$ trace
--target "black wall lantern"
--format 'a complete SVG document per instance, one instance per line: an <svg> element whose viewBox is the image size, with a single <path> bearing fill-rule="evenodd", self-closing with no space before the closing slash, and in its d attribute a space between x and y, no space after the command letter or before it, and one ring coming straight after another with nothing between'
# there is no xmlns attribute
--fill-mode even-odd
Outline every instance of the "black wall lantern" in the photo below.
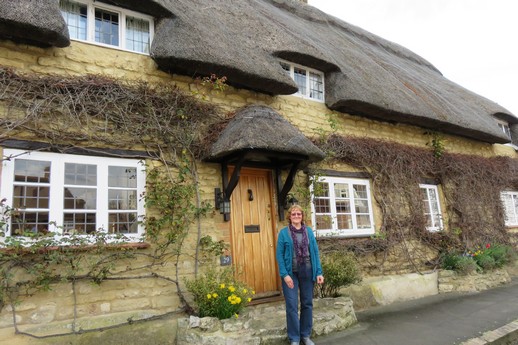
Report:
<svg viewBox="0 0 518 345"><path fill-rule="evenodd" d="M230 215L231 209L231 207L230 200L226 198L224 194L221 190L220 188L215 188L214 192L215 194L215 208L220 211L220 214L224 214L226 219L226 215Z"/></svg>

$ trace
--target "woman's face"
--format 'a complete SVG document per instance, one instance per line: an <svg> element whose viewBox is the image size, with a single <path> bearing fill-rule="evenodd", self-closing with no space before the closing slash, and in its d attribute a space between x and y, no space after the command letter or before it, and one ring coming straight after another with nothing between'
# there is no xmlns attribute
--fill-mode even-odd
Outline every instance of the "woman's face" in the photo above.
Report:
<svg viewBox="0 0 518 345"><path fill-rule="evenodd" d="M290 210L290 214L289 216L291 224L295 225L299 225L302 223L304 215L302 209L298 208L295 207Z"/></svg>

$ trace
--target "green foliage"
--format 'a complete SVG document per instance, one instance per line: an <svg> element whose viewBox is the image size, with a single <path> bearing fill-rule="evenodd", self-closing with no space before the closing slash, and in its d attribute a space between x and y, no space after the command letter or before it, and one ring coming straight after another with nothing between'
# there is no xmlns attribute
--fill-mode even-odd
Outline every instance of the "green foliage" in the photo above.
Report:
<svg viewBox="0 0 518 345"><path fill-rule="evenodd" d="M474 259L470 256L461 255L457 253L445 253L441 258L441 266L443 269L452 270L464 275L467 274L472 273L476 271L478 267Z"/></svg>
<svg viewBox="0 0 518 345"><path fill-rule="evenodd" d="M317 294L323 297L335 297L339 296L339 291L342 287L361 282L362 278L354 254L347 252L333 252L322 256L321 263L325 279L323 284L319 286L316 286Z"/></svg>
<svg viewBox="0 0 518 345"><path fill-rule="evenodd" d="M437 132L433 132L431 133L427 133L431 135L431 140L429 144L432 148L434 157L437 158L441 158L443 155L445 151L445 141L443 137L438 133Z"/></svg>
<svg viewBox="0 0 518 345"><path fill-rule="evenodd" d="M186 284L188 291L192 293L198 310L198 315L201 317L211 316L221 319L226 319L232 317L236 317L251 300L255 292L243 283L234 277L234 271L230 268L218 272L214 270L210 270L204 275L192 280L186 280Z"/></svg>
<svg viewBox="0 0 518 345"><path fill-rule="evenodd" d="M201 250L202 256L201 261L211 261L212 257L217 257L224 254L229 248L229 244L222 240L218 241L214 241L210 235L202 237L199 241L199 245Z"/></svg>
<svg viewBox="0 0 518 345"><path fill-rule="evenodd" d="M511 246L498 244L486 244L485 249L477 248L464 253L452 252L447 253L441 256L441 267L444 269L453 270L463 274L468 274L477 271L488 271L496 268L500 268L514 260L515 256L515 252Z"/></svg>
<svg viewBox="0 0 518 345"><path fill-rule="evenodd" d="M20 297L32 295L39 291L50 291L53 285L60 282L72 282L84 280L99 284L111 274L116 262L125 259L134 258L135 250L127 248L114 249L117 244L126 243L126 239L121 236L107 238L107 234L103 232L97 232L86 235L72 235L56 237L54 233L29 237L14 236L5 238L0 244L4 250L0 255L0 276L2 280L2 287L0 291L0 300L4 303L16 303Z"/></svg>
<svg viewBox="0 0 518 345"><path fill-rule="evenodd" d="M508 264L515 260L516 254L512 246L499 244L495 244L490 246L484 250L484 254L486 254L494 259L495 263L495 267L500 268L507 264Z"/></svg>
<svg viewBox="0 0 518 345"><path fill-rule="evenodd" d="M190 225L199 217L206 214L212 207L208 204L204 204L199 209L194 203L194 198L196 191L196 184L188 178L189 170L187 164L180 167L177 175L169 174L163 170L158 168L148 169L146 191L143 197L145 201L145 205L148 210L154 210L158 211L154 215L145 217L143 222L146 228L146 237L153 241L158 242L164 246L177 242L180 237L185 235Z"/></svg>
<svg viewBox="0 0 518 345"><path fill-rule="evenodd" d="M488 253L485 252L481 254L474 257L474 259L477 265L484 271L493 270L496 266L496 262L494 258Z"/></svg>

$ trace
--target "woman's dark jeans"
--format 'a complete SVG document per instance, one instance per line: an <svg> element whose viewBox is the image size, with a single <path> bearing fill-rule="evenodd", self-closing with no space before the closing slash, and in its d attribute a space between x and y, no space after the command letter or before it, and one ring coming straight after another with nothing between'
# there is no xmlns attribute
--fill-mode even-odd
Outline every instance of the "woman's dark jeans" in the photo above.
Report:
<svg viewBox="0 0 518 345"><path fill-rule="evenodd" d="M313 320L313 291L314 283L312 280L312 275L311 264L301 265L300 264L298 272L294 272L292 277L294 284L294 288L290 289L283 280L282 283L282 287L286 304L286 309L287 331L290 342L299 342L301 338L309 337L311 336ZM301 303L300 312L300 318L299 320L298 307L299 290Z"/></svg>

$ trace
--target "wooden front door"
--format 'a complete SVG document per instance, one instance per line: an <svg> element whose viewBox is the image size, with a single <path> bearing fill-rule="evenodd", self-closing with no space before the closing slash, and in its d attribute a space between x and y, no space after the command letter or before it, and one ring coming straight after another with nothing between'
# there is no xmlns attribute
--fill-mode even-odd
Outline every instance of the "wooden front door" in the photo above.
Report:
<svg viewBox="0 0 518 345"><path fill-rule="evenodd" d="M242 168L239 181L231 196L231 209L232 245L233 261L237 269L240 278L256 291L256 297L265 297L279 294L280 288L275 257L276 238L275 233L275 217L273 201L273 189L271 171L262 169Z"/></svg>

